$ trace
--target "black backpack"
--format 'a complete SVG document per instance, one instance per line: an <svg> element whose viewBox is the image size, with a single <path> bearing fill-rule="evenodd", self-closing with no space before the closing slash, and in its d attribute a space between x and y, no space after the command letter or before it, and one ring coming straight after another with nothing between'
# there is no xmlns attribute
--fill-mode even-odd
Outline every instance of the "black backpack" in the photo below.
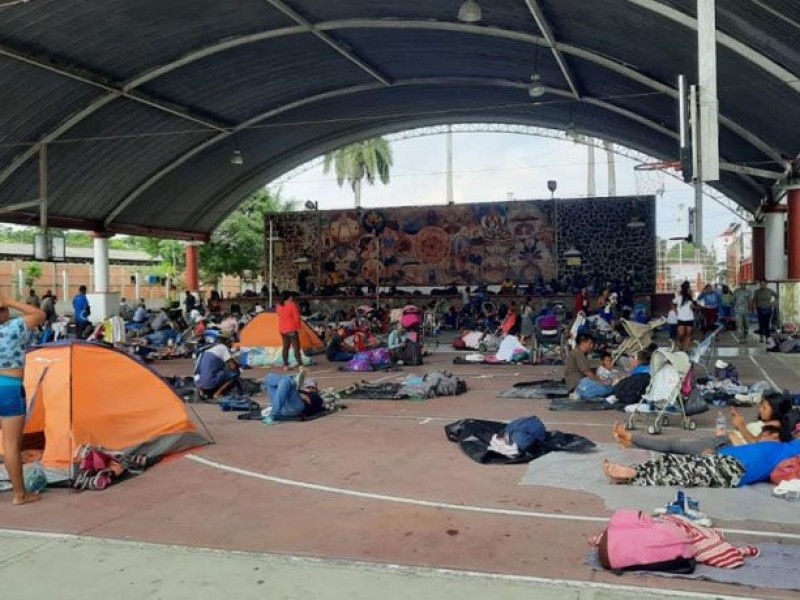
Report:
<svg viewBox="0 0 800 600"><path fill-rule="evenodd" d="M404 363L407 365L417 366L423 364L422 350L419 342L409 341L406 346Z"/></svg>

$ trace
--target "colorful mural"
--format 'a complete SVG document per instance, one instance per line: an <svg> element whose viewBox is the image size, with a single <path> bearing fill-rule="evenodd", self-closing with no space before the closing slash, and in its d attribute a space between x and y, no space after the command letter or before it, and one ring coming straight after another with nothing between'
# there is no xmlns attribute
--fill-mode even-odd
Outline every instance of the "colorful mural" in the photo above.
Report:
<svg viewBox="0 0 800 600"><path fill-rule="evenodd" d="M365 286L379 281L381 286L430 287L453 283L457 285L500 284L506 277L519 284L579 277L609 281L624 280L634 273L638 289L652 289L655 284L655 203L652 197L608 199L538 200L418 207L278 213L266 217L272 219L281 242L281 259L276 261L275 281L280 288L297 289L300 273L317 287L344 285ZM563 254L570 246L579 249L584 257L578 266L566 264ZM633 208L647 226L635 229L627 227Z"/></svg>
<svg viewBox="0 0 800 600"><path fill-rule="evenodd" d="M379 280L383 286L435 286L453 282L457 284L500 283L507 277L520 281L532 281L540 276L546 279L555 276L554 237L551 202L517 202L433 207L407 207L392 209L366 209L362 211L327 211L320 213L319 256L323 285L342 283L369 285Z"/></svg>

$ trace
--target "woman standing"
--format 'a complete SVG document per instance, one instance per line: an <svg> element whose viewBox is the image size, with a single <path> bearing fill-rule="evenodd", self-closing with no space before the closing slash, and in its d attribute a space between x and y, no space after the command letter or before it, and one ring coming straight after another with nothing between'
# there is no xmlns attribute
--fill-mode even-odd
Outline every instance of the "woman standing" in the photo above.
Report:
<svg viewBox="0 0 800 600"><path fill-rule="evenodd" d="M684 281L677 296L678 338L678 348L686 353L691 349L693 332L695 317L694 310L695 302L692 295L690 283L688 281Z"/></svg>
<svg viewBox="0 0 800 600"><path fill-rule="evenodd" d="M20 505L36 501L41 498L36 494L31 494L26 491L24 484L21 452L26 410L26 400L23 383L24 356L30 332L41 325L45 319L45 313L39 308L0 296L0 426L3 436L4 461L13 489L13 505ZM12 308L22 313L22 317L11 318L8 310Z"/></svg>
<svg viewBox="0 0 800 600"><path fill-rule="evenodd" d="M294 293L290 291L283 291L276 305L276 312L278 316L279 326L279 330L282 340L282 353L283 371L289 370L289 350L290 344L294 349L294 355L299 367L303 365L301 355L299 334L301 327L301 318L298 305L294 301Z"/></svg>

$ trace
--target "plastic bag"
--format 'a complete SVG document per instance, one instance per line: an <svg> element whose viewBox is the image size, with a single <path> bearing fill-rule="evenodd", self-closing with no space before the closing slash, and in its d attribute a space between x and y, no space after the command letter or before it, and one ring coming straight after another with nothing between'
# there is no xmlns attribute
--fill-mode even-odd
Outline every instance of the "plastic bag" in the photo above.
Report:
<svg viewBox="0 0 800 600"><path fill-rule="evenodd" d="M26 490L30 493L37 493L43 491L47 485L47 479L45 471L42 465L38 461L24 466L23 475L24 483Z"/></svg>

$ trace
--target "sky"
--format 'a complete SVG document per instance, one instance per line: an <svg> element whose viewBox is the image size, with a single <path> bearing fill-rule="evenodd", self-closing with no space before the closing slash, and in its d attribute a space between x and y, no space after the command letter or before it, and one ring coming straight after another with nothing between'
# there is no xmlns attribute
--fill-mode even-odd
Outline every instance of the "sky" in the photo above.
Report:
<svg viewBox="0 0 800 600"><path fill-rule="evenodd" d="M558 182L555 198L587 197L588 150L585 145L567 141L512 133L453 132L454 199L456 203L509 200L509 194L517 200L550 198L546 182L552 179ZM392 140L394 162L389 185L363 186L362 205L366 207L385 207L446 204L446 135ZM686 236L688 207L693 206L695 193L691 187L671 177L657 173L642 174L633 168L637 161L616 154L617 195L651 194L663 183L665 192L657 199L657 234L661 237ZM324 174L320 161L312 162L279 180L285 198L317 201L321 210L354 207L353 195L348 185L339 188L332 173ZM738 218L732 212L707 197L704 204L704 244L709 245L713 238ZM598 196L608 196L606 153L596 148L596 190Z"/></svg>

